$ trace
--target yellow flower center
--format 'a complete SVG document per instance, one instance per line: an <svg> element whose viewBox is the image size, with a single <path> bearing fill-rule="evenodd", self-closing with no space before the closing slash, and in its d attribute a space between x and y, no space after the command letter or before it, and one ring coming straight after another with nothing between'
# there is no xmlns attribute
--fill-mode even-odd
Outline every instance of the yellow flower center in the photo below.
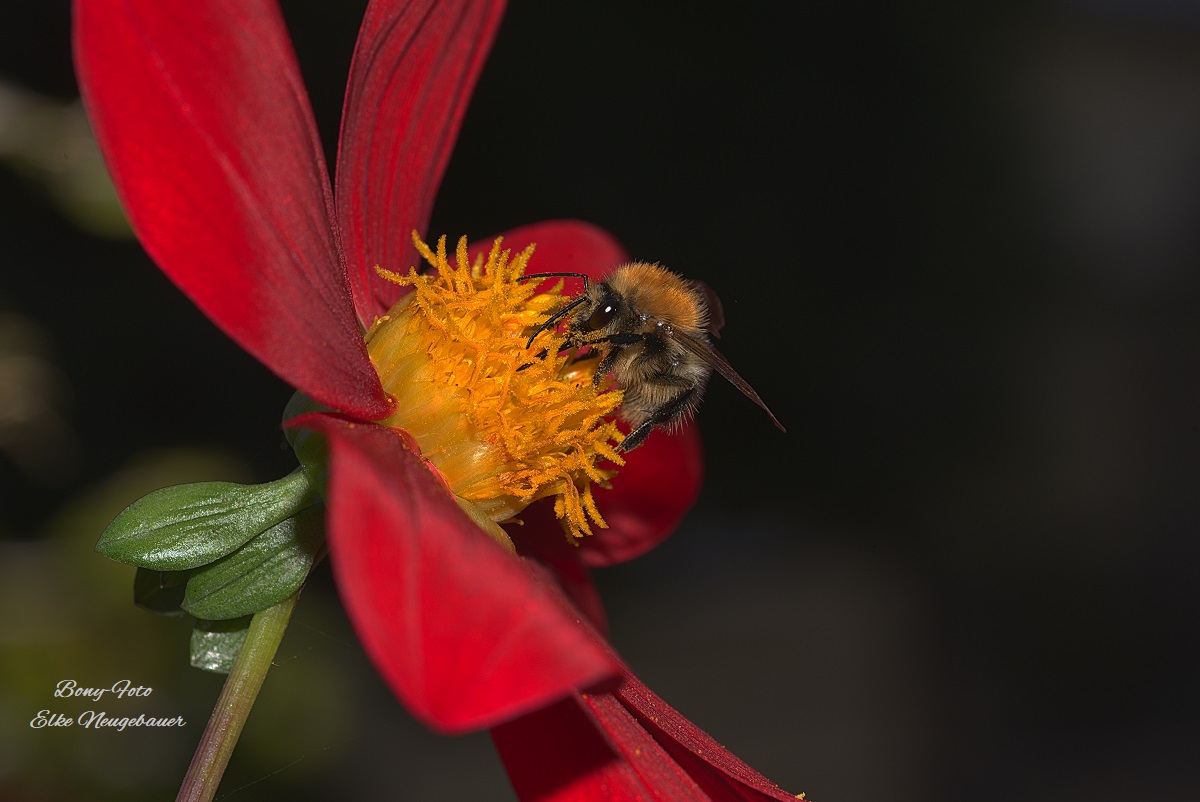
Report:
<svg viewBox="0 0 1200 802"><path fill-rule="evenodd" d="M414 268L405 275L375 267L381 277L412 289L366 335L368 352L386 390L396 401L395 412L380 423L406 431L443 478L462 506L498 539L508 540L496 523L512 521L532 501L554 495L555 511L570 539L592 534L589 522L607 527L593 499L593 485L605 486L615 471L599 467L602 460L624 465L615 448L624 438L609 417L623 400L620 391L597 391L592 380L597 360L575 361L556 332L541 334L533 348L526 347L531 333L564 303L561 280L549 291L537 293L538 280L520 282L535 246L513 256L497 238L487 256L469 260L465 237L459 241L453 263L447 257L444 236L432 251L414 232L414 244L437 274L418 274Z"/></svg>

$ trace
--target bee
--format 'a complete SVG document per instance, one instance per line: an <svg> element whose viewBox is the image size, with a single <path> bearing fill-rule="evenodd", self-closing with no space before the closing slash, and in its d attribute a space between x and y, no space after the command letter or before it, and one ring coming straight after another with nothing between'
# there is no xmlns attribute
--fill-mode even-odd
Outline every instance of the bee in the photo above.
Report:
<svg viewBox="0 0 1200 802"><path fill-rule="evenodd" d="M538 273L521 278L578 277L584 281L584 292L566 304L533 332L529 347L541 332L551 329L565 319L564 331L568 347L588 349L589 357L601 358L593 377L597 387L611 373L625 394L617 414L632 428L620 447L627 452L642 444L656 427L676 430L695 413L714 369L767 413L778 429L786 431L756 392L711 344L724 324L723 308L714 292L703 282L688 280L656 264L636 262L619 267L602 282L592 283L581 273Z"/></svg>

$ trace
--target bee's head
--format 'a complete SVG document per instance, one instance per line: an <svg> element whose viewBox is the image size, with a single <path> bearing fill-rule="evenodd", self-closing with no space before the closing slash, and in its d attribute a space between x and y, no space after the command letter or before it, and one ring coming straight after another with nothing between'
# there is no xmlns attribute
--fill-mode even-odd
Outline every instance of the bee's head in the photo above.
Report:
<svg viewBox="0 0 1200 802"><path fill-rule="evenodd" d="M568 339L581 344L627 330L629 325L629 306L620 294L614 291L608 282L593 284L587 292L587 301L571 314L566 327Z"/></svg>

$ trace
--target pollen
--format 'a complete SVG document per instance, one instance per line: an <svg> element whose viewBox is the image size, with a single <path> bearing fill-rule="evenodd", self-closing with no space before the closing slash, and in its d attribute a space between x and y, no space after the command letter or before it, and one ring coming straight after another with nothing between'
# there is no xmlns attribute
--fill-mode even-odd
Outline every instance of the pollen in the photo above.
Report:
<svg viewBox="0 0 1200 802"><path fill-rule="evenodd" d="M529 347L530 335L569 299L563 298L561 280L548 290L538 291L538 280L521 281L534 250L533 244L515 255L497 238L489 252L470 260L465 238L459 240L453 259L448 256L444 236L433 250L413 232L414 245L434 272L402 274L376 267L379 276L411 289L366 335L368 352L386 390L396 401L394 414L379 422L406 431L468 512L496 523L511 523L532 501L553 496L555 513L572 541L592 533L592 526L607 528L593 494L594 486L605 487L623 460L615 449L624 438L611 419L622 398L620 390L597 390L593 381L596 359L578 361L559 333L546 331Z"/></svg>

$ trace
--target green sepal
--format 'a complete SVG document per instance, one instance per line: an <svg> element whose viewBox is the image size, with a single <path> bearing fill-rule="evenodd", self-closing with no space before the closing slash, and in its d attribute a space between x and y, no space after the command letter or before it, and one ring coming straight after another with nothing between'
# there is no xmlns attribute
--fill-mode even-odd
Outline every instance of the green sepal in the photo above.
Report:
<svg viewBox="0 0 1200 802"><path fill-rule="evenodd" d="M245 640L251 620L250 616L237 619L220 621L197 620L193 629L190 642L190 662L193 667L219 674L228 674Z"/></svg>
<svg viewBox="0 0 1200 802"><path fill-rule="evenodd" d="M314 506L260 534L236 551L211 564L195 570L188 581L182 605L186 611L201 619L230 619L257 612L280 602L294 594L304 582L324 544L324 506Z"/></svg>
<svg viewBox="0 0 1200 802"><path fill-rule="evenodd" d="M187 571L158 571L138 567L134 583L134 601L136 605L156 614L170 616L182 616L186 612L181 608L187 582L192 572Z"/></svg>
<svg viewBox="0 0 1200 802"><path fill-rule="evenodd" d="M300 392L296 392L285 407L283 418L285 436L302 466L307 473L310 483L320 494L324 494L327 481L328 443L324 435L313 430L288 425L289 421L307 414L330 411L328 407L319 404Z"/></svg>
<svg viewBox="0 0 1200 802"><path fill-rule="evenodd" d="M168 571L184 570L208 564L238 549L252 538L311 505L315 499L304 470L298 469L287 476L270 483L255 485L214 482L178 485L153 492L133 503L108 525L97 545L97 551L114 560L150 569Z"/></svg>

